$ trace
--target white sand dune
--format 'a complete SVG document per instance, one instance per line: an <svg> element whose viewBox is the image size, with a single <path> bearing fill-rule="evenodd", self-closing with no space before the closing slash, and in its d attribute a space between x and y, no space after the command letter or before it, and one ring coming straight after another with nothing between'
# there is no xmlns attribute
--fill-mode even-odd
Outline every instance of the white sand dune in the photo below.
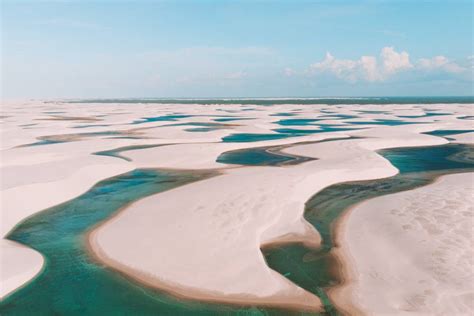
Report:
<svg viewBox="0 0 474 316"><path fill-rule="evenodd" d="M319 299L267 267L260 250L261 245L291 238L316 246L319 242L319 233L303 219L304 203L320 189L339 182L387 177L398 171L374 151L379 148L434 145L448 142L445 138L419 134L423 132L439 129L472 129L472 122L456 118L471 114L473 108L468 105L376 105L278 105L261 107L252 105L146 104L89 104L48 103L39 101L6 104L2 109L0 154L2 222L2 237L25 218L42 210L69 200L85 192L99 181L137 168L198 169L219 169L221 175L149 197L133 204L91 234L92 250L105 262L130 275L181 296L220 301L253 302L257 304L292 305L313 309L320 307ZM366 130L315 134L298 137L246 143L224 143L220 139L233 133L253 133L276 134L276 128L318 129L318 126L281 126L280 119L320 118L320 123L350 126L351 121L369 122L375 119L396 119L422 123L402 126L353 125ZM286 148L284 152L320 159L293 166L277 167L240 167L215 162L222 152L238 149L319 141L329 138L357 136L366 138L310 144L301 144ZM0 264L9 266L22 262L10 273L2 273L0 282L9 282L8 291L20 286L41 269L42 257L32 250L9 242L7 251L3 251ZM127 151L121 154L132 161L92 154L118 147L160 144L165 146ZM193 125L179 125L187 123L218 123L229 125L212 131L189 132ZM52 135L74 141L58 144L21 147ZM135 124L144 118L176 114L193 115L171 121L153 121ZM452 115L401 119L397 115L421 115L427 111L449 110ZM214 120L228 116L250 118L246 120L218 122ZM357 115L352 119L339 118L333 114ZM293 112L295 116L272 116L282 112ZM360 110L383 111L387 113L364 113Z"/></svg>
<svg viewBox="0 0 474 316"><path fill-rule="evenodd" d="M474 259L474 237L472 227L474 212L474 173L443 176L432 185L413 190L372 199L357 206L344 218L340 233L340 252L345 260L349 278L349 284L333 293L334 300L342 307L349 308L354 305L365 314L376 315L472 315L474 308L474 275L473 271Z"/></svg>
<svg viewBox="0 0 474 316"><path fill-rule="evenodd" d="M38 273L39 273L43 265L43 257L36 251L14 242L3 239L0 242L0 261L1 265L0 272L0 299L1 299L32 278Z"/></svg>
<svg viewBox="0 0 474 316"><path fill-rule="evenodd" d="M319 243L319 235L303 218L304 204L313 194L327 186L344 181L371 179L395 175L397 170L372 150L380 148L406 146L432 145L445 143L445 139L408 132L404 129L397 127L388 129L387 135L398 135L398 137L385 137L384 132L377 131L379 138L347 140L301 145L286 149L287 153L320 158L300 165L286 168L251 167L226 170L223 175L146 198L133 204L117 216L103 225L92 234L92 245L101 259L131 275L156 286L170 288L184 296L198 298L207 297L215 300L238 299L239 294L246 293L246 299L269 304L278 296L281 304L318 306L315 299L309 301L308 294L268 268L260 251L260 246L289 237L312 244ZM140 156L155 157L154 162L157 168L168 166L168 161L179 161L185 157L190 157L185 166L198 169L201 165L201 157L208 155L207 161L214 161L217 155L214 151L196 150L196 145L180 145L180 150L170 151L171 147L160 147L142 150ZM173 243L173 248L167 247L168 243Z"/></svg>

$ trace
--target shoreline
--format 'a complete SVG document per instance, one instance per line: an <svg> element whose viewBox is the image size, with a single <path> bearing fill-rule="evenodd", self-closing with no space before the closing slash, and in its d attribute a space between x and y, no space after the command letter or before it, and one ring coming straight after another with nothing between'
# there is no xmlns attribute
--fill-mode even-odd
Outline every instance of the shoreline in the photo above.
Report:
<svg viewBox="0 0 474 316"><path fill-rule="evenodd" d="M317 296L303 289L303 294L297 302L293 303L280 303L281 299L286 297L283 295L274 295L265 299L249 295L227 295L216 292L208 292L193 288L189 288L174 284L170 282L163 281L147 273L141 272L107 256L96 241L96 235L101 226L104 225L118 216L129 207L141 200L140 199L128 204L116 211L113 215L91 227L83 236L83 242L87 253L94 262L99 265L103 265L129 280L156 291L162 291L167 294L179 299L184 299L198 302L219 303L243 307L256 305L256 306L286 309L292 311L319 312L323 311L323 307ZM216 174L193 182L196 182L208 179L223 174L225 170L215 170ZM300 238L292 236L288 239L294 238L295 242L302 242ZM194 183L192 182L166 191L170 191ZM268 246L274 242L262 244L262 246ZM313 246L320 245L318 240ZM201 174L201 169L196 171ZM290 242L285 240L283 244ZM280 243L278 240L275 244ZM276 270L274 273L279 274ZM315 303L319 300L319 304Z"/></svg>
<svg viewBox="0 0 474 316"><path fill-rule="evenodd" d="M347 244L345 236L349 219L355 209L366 202L385 196L383 195L367 199L353 205L342 213L335 222L333 231L334 237L334 246L331 252L338 264L339 268L338 272L341 277L341 283L327 290L328 295L335 307L344 315L366 315L367 313L362 307L357 304L357 299L355 299L353 290L349 287L354 284L360 275L358 271L353 257L348 249L345 250L341 248L341 244ZM410 192L415 190L429 187L438 183L444 178L454 175L461 175L474 174L473 171L463 170L461 171L454 171L449 173L439 174L435 173L427 184L413 189L396 192L385 195L386 196Z"/></svg>

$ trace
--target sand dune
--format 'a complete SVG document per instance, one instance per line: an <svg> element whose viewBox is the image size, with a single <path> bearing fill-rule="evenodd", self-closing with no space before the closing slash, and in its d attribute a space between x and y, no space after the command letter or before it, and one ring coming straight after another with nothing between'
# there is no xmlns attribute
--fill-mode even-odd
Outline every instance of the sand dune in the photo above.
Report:
<svg viewBox="0 0 474 316"><path fill-rule="evenodd" d="M471 315L474 309L473 299L474 295L474 277L472 269L474 262L474 241L472 227L472 219L474 215L474 173L443 176L432 185L409 191L376 198L363 203L355 208L344 219L340 233L341 253L345 260L350 278L349 284L333 293L334 300L342 307L352 304L358 307L364 314L385 315Z"/></svg>
<svg viewBox="0 0 474 316"><path fill-rule="evenodd" d="M450 116L401 118L396 115L421 116L427 111L422 105L346 105L340 106L287 104L261 107L252 105L148 104L134 104L133 109L124 104L75 104L31 101L4 104L1 122L1 171L2 237L26 217L80 195L99 181L137 168L194 169L220 169L222 175L146 198L133 204L91 234L91 247L101 260L130 275L181 296L219 301L252 302L257 304L292 305L314 309L320 307L320 299L300 288L267 266L260 251L260 245L292 238L317 247L319 240L319 233L302 218L304 203L314 194L325 187L339 182L387 177L398 171L374 151L378 149L392 147L434 145L449 142L445 138L419 134L438 129L472 129L470 121L457 118L472 114L470 105L429 105L429 111L449 110ZM231 150L288 144L284 152L319 159L292 166L276 167L242 167L215 162L221 153ZM8 292L20 286L41 269L43 259L32 250L7 242L8 251L2 251L1 264L10 266L23 262L7 274L2 273L0 282L8 282ZM321 130L321 125L282 125L280 119L321 119L319 123L366 129L303 135L268 141L233 143L223 142L221 138L238 133L250 133L280 135L276 129ZM130 160L94 155L98 152L140 145L168 145L157 147L131 150L121 153ZM372 125L377 120L406 120L416 124L397 126ZM217 123L226 125L214 130L188 131L193 127ZM331 142L297 144L303 142L315 142L329 138L342 138ZM291 112L294 116L277 116L283 112ZM216 119L247 119L224 122ZM351 136L365 137L361 139L345 139ZM351 125L358 120L364 124ZM460 141L468 136L455 137Z"/></svg>

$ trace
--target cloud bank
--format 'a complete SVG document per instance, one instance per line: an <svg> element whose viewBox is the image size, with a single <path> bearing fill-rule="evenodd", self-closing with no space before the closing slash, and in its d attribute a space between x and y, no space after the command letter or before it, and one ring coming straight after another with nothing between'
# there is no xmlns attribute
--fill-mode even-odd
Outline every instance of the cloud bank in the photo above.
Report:
<svg viewBox="0 0 474 316"><path fill-rule="evenodd" d="M311 64L304 74L311 76L316 76L324 74L328 74L345 81L354 83L360 81L366 81L370 82L385 81L396 74L404 72L441 72L453 74L460 74L469 72L469 67L464 67L444 56L437 56L430 58L422 58L412 63L409 54L405 51L398 52L392 47L383 47L379 56L362 56L358 59L354 60L350 59L338 59L328 52L322 61ZM291 68L287 68L283 71L287 76L296 74Z"/></svg>

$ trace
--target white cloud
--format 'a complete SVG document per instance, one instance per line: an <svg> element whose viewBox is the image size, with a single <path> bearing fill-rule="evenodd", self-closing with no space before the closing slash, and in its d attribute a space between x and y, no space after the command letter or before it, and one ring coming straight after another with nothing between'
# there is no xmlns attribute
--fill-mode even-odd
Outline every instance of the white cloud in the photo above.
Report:
<svg viewBox="0 0 474 316"><path fill-rule="evenodd" d="M366 78L369 81L374 81L381 80L382 78L377 66L377 59L373 56L362 56L360 60L361 65L364 72L365 72Z"/></svg>
<svg viewBox="0 0 474 316"><path fill-rule="evenodd" d="M349 60L341 59L337 59L328 52L327 52L324 60L310 65L310 73L315 74L319 73L328 72L334 74L338 78L352 82L357 80L357 69L359 65L358 61Z"/></svg>
<svg viewBox="0 0 474 316"><path fill-rule="evenodd" d="M422 69L427 70L442 70L451 73L461 73L465 71L466 69L460 66L456 63L450 60L444 56L436 56L430 59L423 58L419 60L417 66Z"/></svg>
<svg viewBox="0 0 474 316"><path fill-rule="evenodd" d="M409 55L406 51L397 52L393 47L383 47L379 57L371 56L362 56L358 59L354 60L350 59L338 59L328 52L322 61L311 64L307 73L311 75L316 75L325 73L330 74L342 80L350 82L365 81L373 82L378 81L383 81L400 72L428 71L435 70L456 74L465 72L467 68L463 67L443 56L438 56L431 58L423 58L412 64ZM468 57L471 63L472 68L472 56Z"/></svg>
<svg viewBox="0 0 474 316"><path fill-rule="evenodd" d="M397 72L411 68L412 66L410 62L408 53L404 52L398 53L391 47L386 47L382 49L379 62L375 56L363 56L356 60L344 59L338 59L336 58L328 52L324 60L310 65L310 70L308 71L312 74L325 73L330 73L336 76L337 78L351 82L355 82L360 80L373 81L380 81ZM378 66L380 62L382 66Z"/></svg>
<svg viewBox="0 0 474 316"><path fill-rule="evenodd" d="M400 53L396 52L393 47L384 47L381 52L381 56L383 63L383 70L386 74L390 74L395 73L399 71L412 68L414 66L410 62L408 53L404 51Z"/></svg>

